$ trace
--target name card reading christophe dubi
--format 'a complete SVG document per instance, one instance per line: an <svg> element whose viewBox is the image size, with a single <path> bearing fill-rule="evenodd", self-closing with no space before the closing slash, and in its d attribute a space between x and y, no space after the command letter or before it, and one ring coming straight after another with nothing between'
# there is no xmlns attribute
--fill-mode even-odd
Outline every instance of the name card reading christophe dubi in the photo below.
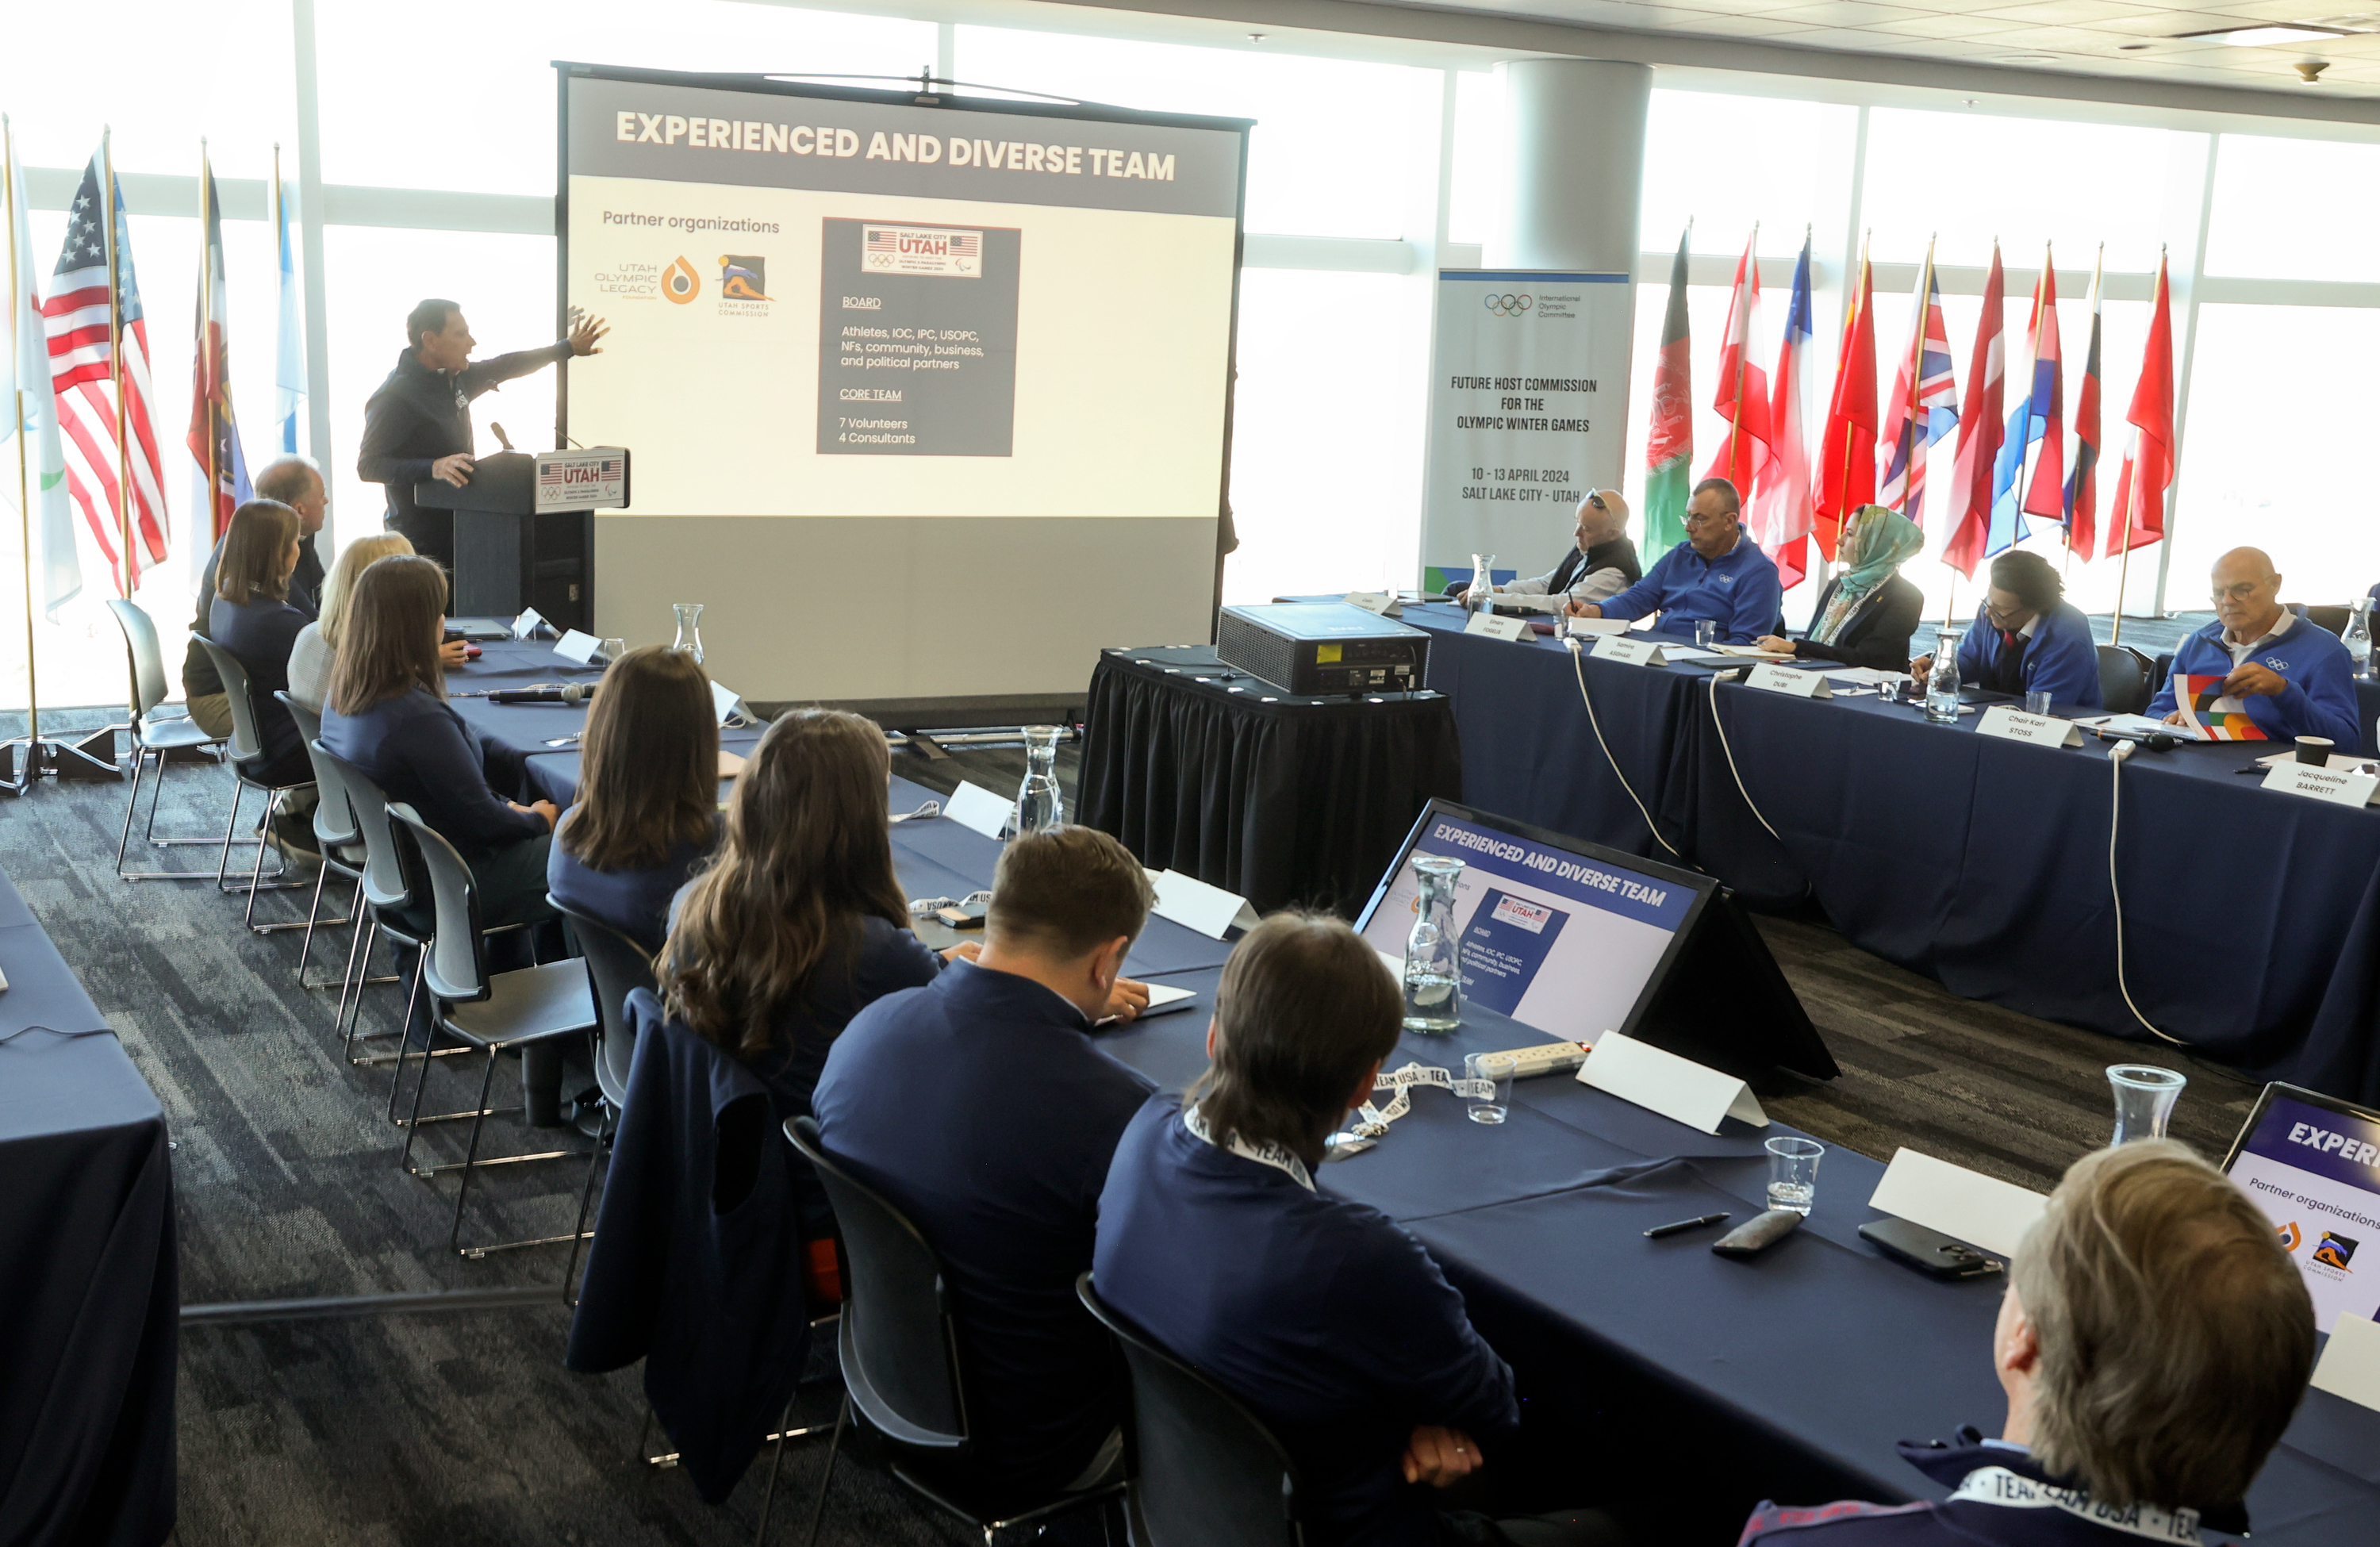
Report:
<svg viewBox="0 0 2380 1547"><path fill-rule="evenodd" d="M2050 716L2035 715L2004 703L1987 707L1977 723L1977 734L2053 748L2082 746L2082 735L2070 720Z"/></svg>
<svg viewBox="0 0 2380 1547"><path fill-rule="evenodd" d="M2374 774L2285 761L2273 766L2261 787L2359 807L2368 804L2380 782Z"/></svg>
<svg viewBox="0 0 2380 1547"><path fill-rule="evenodd" d="M1831 699L1831 690L1822 671L1797 669L1771 662L1754 666L1745 679L1745 685L1759 689L1812 699Z"/></svg>

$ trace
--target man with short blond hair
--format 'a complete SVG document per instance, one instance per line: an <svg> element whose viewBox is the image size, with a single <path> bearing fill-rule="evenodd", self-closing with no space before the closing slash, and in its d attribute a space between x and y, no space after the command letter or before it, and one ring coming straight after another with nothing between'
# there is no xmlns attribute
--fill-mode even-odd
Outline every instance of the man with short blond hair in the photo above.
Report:
<svg viewBox="0 0 2380 1547"><path fill-rule="evenodd" d="M1802 1510L1764 1504L1744 1530L1742 1547L2114 1547L2142 1541L2197 1542L2201 1527L2244 1535L2247 1522L2240 1501L2289 1422L2313 1370L2314 1309L2300 1272L2259 1208L2227 1177L2178 1141L2151 1139L2093 1153L2071 1166L2014 1256L1991 1351L2009 1406L2000 1438L1983 1441L1969 1430L1949 1448L1903 1444L1903 1456L1952 1491L1948 1502L1891 1507L1845 1503Z"/></svg>

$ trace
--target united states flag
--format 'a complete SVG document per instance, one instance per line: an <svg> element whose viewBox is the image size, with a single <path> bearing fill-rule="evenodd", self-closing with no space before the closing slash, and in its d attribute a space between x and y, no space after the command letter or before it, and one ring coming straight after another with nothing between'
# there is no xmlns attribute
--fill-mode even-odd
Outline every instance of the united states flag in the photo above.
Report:
<svg viewBox="0 0 2380 1547"><path fill-rule="evenodd" d="M124 356L121 363L134 552L119 558L124 493L118 476L115 372L111 335L105 220L99 158L92 158L71 206L65 245L42 309L65 448L68 488L116 575L121 593L129 597L142 567L166 556L161 451L152 424L150 354L118 185L115 192L115 240Z"/></svg>

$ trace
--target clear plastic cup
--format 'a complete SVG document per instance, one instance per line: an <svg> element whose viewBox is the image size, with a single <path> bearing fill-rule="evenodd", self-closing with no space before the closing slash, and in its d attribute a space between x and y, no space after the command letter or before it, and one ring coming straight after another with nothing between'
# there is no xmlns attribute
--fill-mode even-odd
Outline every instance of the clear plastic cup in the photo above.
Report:
<svg viewBox="0 0 2380 1547"><path fill-rule="evenodd" d="M1792 1136L1769 1139L1764 1145L1770 1158L1770 1177L1767 1188L1767 1207L1791 1211L1807 1215L1814 1206L1815 1175L1826 1147L1815 1140Z"/></svg>
<svg viewBox="0 0 2380 1547"><path fill-rule="evenodd" d="M1508 1054L1470 1054L1464 1059L1464 1073L1467 1079L1488 1082L1493 1092L1486 1097L1475 1093L1470 1097L1467 1115L1472 1121L1484 1124L1500 1124L1506 1120L1515 1060Z"/></svg>

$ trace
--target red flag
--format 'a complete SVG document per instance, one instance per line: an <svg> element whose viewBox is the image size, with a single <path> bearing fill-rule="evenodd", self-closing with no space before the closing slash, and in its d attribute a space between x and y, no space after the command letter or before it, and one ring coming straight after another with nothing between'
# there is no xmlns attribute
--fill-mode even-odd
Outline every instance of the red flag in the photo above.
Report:
<svg viewBox="0 0 2380 1547"><path fill-rule="evenodd" d="M2149 332L2135 391L2126 416L2134 432L2125 456L2110 512L2110 527L2118 552L2127 552L2164 539L2165 498L2175 471L2174 389L2169 287L2166 259L2161 255Z"/></svg>
<svg viewBox="0 0 2380 1547"><path fill-rule="evenodd" d="M2100 405L2101 390L2101 274L2095 266L2091 301L2091 325L2084 367L2078 390L2074 416L2077 455L2065 491L2066 537L2069 554L2078 554L2086 563L2095 556L2098 536L2095 517L2095 479L2101 442Z"/></svg>
<svg viewBox="0 0 2380 1547"><path fill-rule="evenodd" d="M1864 250L1859 283L1844 327L1834 389L1823 436L1820 486L1816 494L1815 533L1822 557L1834 560L1840 529L1861 506L1874 502L1877 415L1872 271Z"/></svg>
<svg viewBox="0 0 2380 1547"><path fill-rule="evenodd" d="M1971 579L1987 543L1994 467L2004 437L2004 274L1996 242L1968 376L1968 392L1960 415L1960 440L1952 478L1952 528L1943 551L1942 559Z"/></svg>
<svg viewBox="0 0 2380 1547"><path fill-rule="evenodd" d="M1718 384L1712 407L1732 426L1704 477L1727 479L1735 486L1742 503L1748 506L1772 457L1771 396L1766 371L1757 363L1760 287L1755 247L1756 229L1739 260L1718 371Z"/></svg>
<svg viewBox="0 0 2380 1547"><path fill-rule="evenodd" d="M2032 338L2034 359L2030 416L2043 425L2037 434L2041 446L2022 507L2024 513L2063 519L2065 470L2062 363L2054 266L2047 250L2036 294L2035 315ZM2028 429L2029 439L2037 433Z"/></svg>

